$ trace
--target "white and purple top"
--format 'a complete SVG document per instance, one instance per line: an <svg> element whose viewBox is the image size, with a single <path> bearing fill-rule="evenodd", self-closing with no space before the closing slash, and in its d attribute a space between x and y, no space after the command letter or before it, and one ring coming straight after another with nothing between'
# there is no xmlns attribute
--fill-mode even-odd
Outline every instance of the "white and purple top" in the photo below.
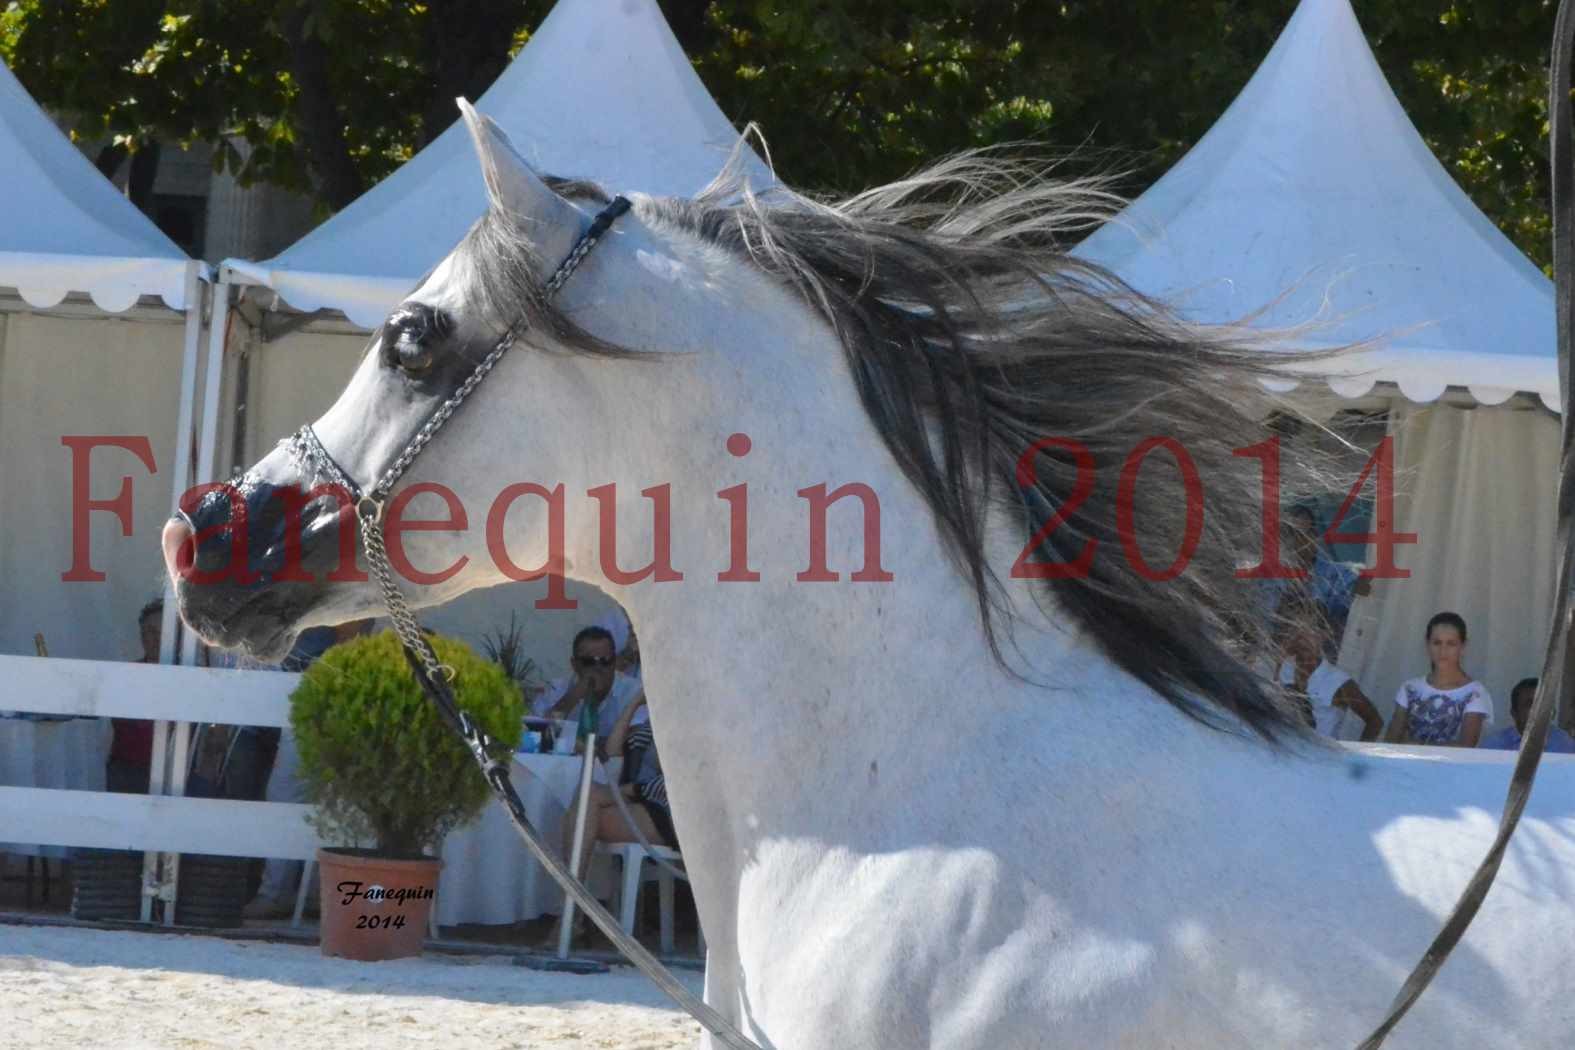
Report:
<svg viewBox="0 0 1575 1050"><path fill-rule="evenodd" d="M1494 715L1493 700L1481 682L1473 681L1451 689L1440 689L1429 684L1424 676L1405 681L1396 695L1396 706L1407 710L1409 735L1416 742L1426 744L1452 744L1459 736L1466 714L1483 713L1485 722L1491 722Z"/></svg>

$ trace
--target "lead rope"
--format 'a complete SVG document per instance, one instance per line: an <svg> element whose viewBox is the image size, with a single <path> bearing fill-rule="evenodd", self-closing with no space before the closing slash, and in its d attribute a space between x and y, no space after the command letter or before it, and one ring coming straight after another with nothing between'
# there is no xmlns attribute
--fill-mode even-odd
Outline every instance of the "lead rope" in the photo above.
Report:
<svg viewBox="0 0 1575 1050"><path fill-rule="evenodd" d="M1569 0L1561 0L1556 22L1550 74L1551 176L1561 409L1561 471L1558 500L1557 548L1559 581L1554 615L1535 702L1515 765L1497 837L1442 928L1396 996L1385 1018L1357 1050L1375 1050L1428 986L1477 913L1496 876L1506 848L1528 801L1558 701L1571 702L1566 694L1575 677L1575 653L1568 644L1572 625L1571 526L1575 500L1575 458L1572 453L1570 386L1571 357L1575 350L1575 318L1572 314L1572 252L1575 248L1575 219L1571 163L1570 60L1575 44L1575 15Z"/></svg>
<svg viewBox="0 0 1575 1050"><path fill-rule="evenodd" d="M284 443L310 472L324 474L351 497L367 558L414 677L444 723L461 738L477 762L488 785L501 802L530 852L615 946L674 1001L731 1050L762 1050L716 1011L690 993L656 957L621 929L617 921L541 840L511 782L507 759L498 757L499 745L459 707L450 686L456 672L439 660L399 590L386 549L382 525L383 509L394 485L429 442L514 343L517 332L511 327L452 396L444 401L369 492L365 494L326 451L309 423ZM543 288L548 298L560 289L615 220L630 208L629 200L618 195L596 217Z"/></svg>
<svg viewBox="0 0 1575 1050"><path fill-rule="evenodd" d="M624 800L621 790L613 790L611 794L628 829L635 837L642 849L647 860L665 871L674 878L687 882L689 881L687 873L669 863L657 855L656 849L643 833ZM600 759L595 759L596 765L606 782L611 785L613 781L605 766Z"/></svg>

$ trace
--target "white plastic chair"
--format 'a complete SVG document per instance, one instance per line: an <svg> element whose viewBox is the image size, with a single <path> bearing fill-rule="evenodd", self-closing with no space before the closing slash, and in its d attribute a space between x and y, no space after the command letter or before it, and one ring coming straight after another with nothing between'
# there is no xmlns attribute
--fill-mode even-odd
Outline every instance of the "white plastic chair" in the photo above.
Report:
<svg viewBox="0 0 1575 1050"><path fill-rule="evenodd" d="M646 852L639 843L598 843L595 848L596 854L620 858L622 865L622 877L618 886L615 911L619 912L621 929L627 934L633 936ZM649 877L659 881L660 911L660 941L662 954L671 955L674 950L674 876L660 865L653 865ZM652 854L671 865L681 863L681 853L665 847L653 846Z"/></svg>

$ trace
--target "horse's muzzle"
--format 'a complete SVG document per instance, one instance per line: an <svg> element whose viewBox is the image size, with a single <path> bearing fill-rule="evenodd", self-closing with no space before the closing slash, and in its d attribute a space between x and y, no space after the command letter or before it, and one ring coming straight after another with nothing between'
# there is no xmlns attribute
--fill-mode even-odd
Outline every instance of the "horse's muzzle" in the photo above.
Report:
<svg viewBox="0 0 1575 1050"><path fill-rule="evenodd" d="M294 477L280 476L274 481L264 466L283 467L266 461L233 482L212 487L198 498L185 500L178 514L167 522L161 535L164 564L173 584L182 619L210 644L247 650L258 657L274 655L292 639L302 618L320 603L327 588L325 577L349 558L349 573L355 573L354 518L347 494L321 489L305 491Z"/></svg>

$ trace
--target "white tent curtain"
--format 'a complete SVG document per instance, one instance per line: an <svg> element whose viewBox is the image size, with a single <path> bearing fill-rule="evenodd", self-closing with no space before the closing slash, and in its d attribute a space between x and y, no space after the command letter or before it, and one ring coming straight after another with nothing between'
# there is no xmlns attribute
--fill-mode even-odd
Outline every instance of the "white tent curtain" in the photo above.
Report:
<svg viewBox="0 0 1575 1050"><path fill-rule="evenodd" d="M0 498L0 578L6 581L0 604L0 653L32 655L34 633L43 633L52 656L131 660L141 655L135 615L145 602L164 593L159 531L170 512L174 479L186 316L148 310L134 317L61 316L30 312L0 313ZM87 524L92 567L108 577L101 582L63 582L72 562L72 457L63 435L132 435L148 437L158 472L152 475L130 451L105 447L90 454L90 499L115 499L125 478L130 478L132 534L124 537L113 514L93 511Z"/></svg>
<svg viewBox="0 0 1575 1050"><path fill-rule="evenodd" d="M1441 404L1417 406L1399 403L1391 411L1389 433L1395 438L1396 532L1416 532L1418 543L1397 548L1397 564L1412 573L1407 580L1374 580L1371 598L1356 600L1343 642L1339 663L1354 676L1387 719L1400 683L1429 670L1422 634L1431 615L1447 609L1459 613L1469 625L1465 669L1487 686L1495 701L1494 727L1509 724L1509 691L1516 681L1539 673L1551 613L1555 579L1556 487L1560 432L1557 418L1544 410L1510 405L1464 409Z"/></svg>

